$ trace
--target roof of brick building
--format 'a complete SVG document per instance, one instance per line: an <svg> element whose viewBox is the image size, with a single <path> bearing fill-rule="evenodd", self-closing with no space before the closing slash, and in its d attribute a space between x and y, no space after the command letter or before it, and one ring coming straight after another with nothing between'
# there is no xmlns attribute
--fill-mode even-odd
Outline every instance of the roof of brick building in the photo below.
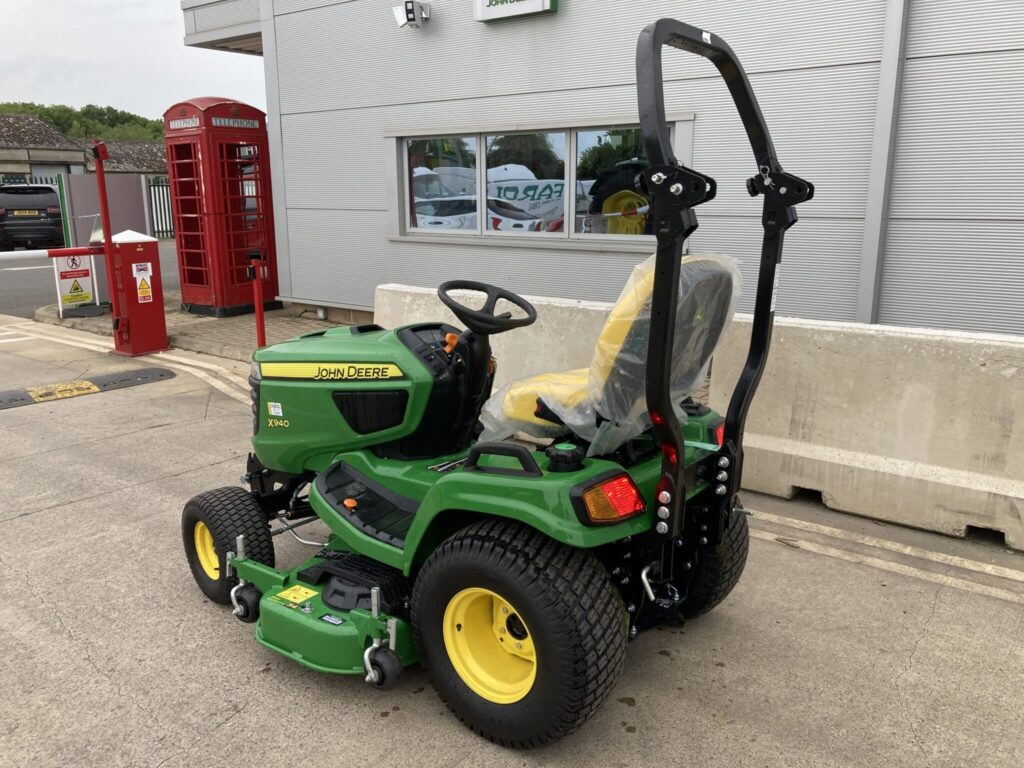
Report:
<svg viewBox="0 0 1024 768"><path fill-rule="evenodd" d="M81 146L63 135L59 130L43 120L31 115L0 113L0 148L21 149L82 150Z"/></svg>

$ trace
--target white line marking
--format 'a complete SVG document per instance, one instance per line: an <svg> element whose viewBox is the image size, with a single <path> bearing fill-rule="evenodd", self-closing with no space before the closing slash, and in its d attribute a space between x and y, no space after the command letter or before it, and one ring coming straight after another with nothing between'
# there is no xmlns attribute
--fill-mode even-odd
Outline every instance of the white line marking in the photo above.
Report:
<svg viewBox="0 0 1024 768"><path fill-rule="evenodd" d="M899 563L880 559L843 550L824 546L801 540L785 539L801 549L817 554L921 580L1018 604L1024 605L1024 594L979 583L927 571ZM750 537L766 541L783 544L778 539L785 538L765 531L751 530Z"/></svg>
<svg viewBox="0 0 1024 768"><path fill-rule="evenodd" d="M0 338L0 343L8 343L33 340L33 338L28 336L19 336L21 337L7 338Z"/></svg>
<svg viewBox="0 0 1024 768"><path fill-rule="evenodd" d="M237 388L242 395L246 403L250 402L248 394L248 384L242 382L240 374L234 374L230 369L210 363L193 360L173 353L162 352L154 354L153 359L159 361L164 362L170 367L175 367L174 362L179 366L186 366L190 369L194 368L205 369L223 375L229 379L227 383ZM113 343L104 341L99 338L87 340L78 339L74 340L74 345L98 351L109 352L113 350ZM73 343L69 341L47 331L41 331L37 328L23 331L39 337L59 343Z"/></svg>
<svg viewBox="0 0 1024 768"><path fill-rule="evenodd" d="M985 574L1016 581L1024 582L1024 571L1018 570L917 547L805 521L753 510L755 520L761 520L853 542L910 556Z"/></svg>
<svg viewBox="0 0 1024 768"><path fill-rule="evenodd" d="M43 265L39 266L28 266L14 267L0 268L0 271L18 271L33 270L48 269L52 269L52 265Z"/></svg>
<svg viewBox="0 0 1024 768"><path fill-rule="evenodd" d="M182 365L176 363L164 362L164 364L171 368L188 373L206 382L228 396L246 405L251 405L251 401L249 397L240 393L229 385L198 369Z"/></svg>
<svg viewBox="0 0 1024 768"><path fill-rule="evenodd" d="M167 361L163 361L166 366L192 375L202 380L232 398L247 405L252 403L247 394L243 394L229 385L198 369L184 365ZM67 339L61 339L46 333L32 333L33 337L97 352L111 352L113 348L112 342L107 346L103 342L93 343Z"/></svg>

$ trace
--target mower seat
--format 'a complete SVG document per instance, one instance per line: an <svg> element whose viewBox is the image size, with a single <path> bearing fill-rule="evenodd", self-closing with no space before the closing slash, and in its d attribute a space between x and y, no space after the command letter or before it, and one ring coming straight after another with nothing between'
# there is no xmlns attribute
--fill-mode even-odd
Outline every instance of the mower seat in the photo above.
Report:
<svg viewBox="0 0 1024 768"><path fill-rule="evenodd" d="M637 267L610 313L599 335L590 367L558 373L543 373L513 382L495 395L484 410L485 439L501 439L519 431L539 437L552 437L571 432L593 444L602 432L606 439L598 440L598 449L606 453L650 426L646 408L646 364L654 274L653 257ZM702 385L710 358L734 309L740 290L740 275L736 262L728 257L703 255L682 258L670 382L673 399L679 401Z"/></svg>

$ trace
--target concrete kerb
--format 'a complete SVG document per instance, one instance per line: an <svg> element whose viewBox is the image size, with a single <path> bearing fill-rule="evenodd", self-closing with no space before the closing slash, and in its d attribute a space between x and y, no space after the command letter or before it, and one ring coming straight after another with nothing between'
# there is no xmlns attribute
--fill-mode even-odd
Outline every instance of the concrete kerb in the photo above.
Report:
<svg viewBox="0 0 1024 768"><path fill-rule="evenodd" d="M249 361L256 345L255 320L252 314L223 318L216 318L191 315L180 310L180 292L168 291L165 295L166 310L165 314L170 345L175 348L234 360ZM267 344L279 342L307 332L335 326L339 323L318 320L311 316L312 310L288 305L284 309L266 312ZM55 304L36 309L34 319L39 322L62 326L106 336L113 336L109 313L93 317L60 317Z"/></svg>

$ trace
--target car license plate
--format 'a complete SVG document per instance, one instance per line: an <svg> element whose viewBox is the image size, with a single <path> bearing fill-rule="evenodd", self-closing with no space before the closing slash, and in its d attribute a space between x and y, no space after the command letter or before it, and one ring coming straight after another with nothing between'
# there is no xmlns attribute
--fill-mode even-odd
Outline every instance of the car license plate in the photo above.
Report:
<svg viewBox="0 0 1024 768"><path fill-rule="evenodd" d="M14 216L35 216L39 214L38 210L14 210L13 213Z"/></svg>

